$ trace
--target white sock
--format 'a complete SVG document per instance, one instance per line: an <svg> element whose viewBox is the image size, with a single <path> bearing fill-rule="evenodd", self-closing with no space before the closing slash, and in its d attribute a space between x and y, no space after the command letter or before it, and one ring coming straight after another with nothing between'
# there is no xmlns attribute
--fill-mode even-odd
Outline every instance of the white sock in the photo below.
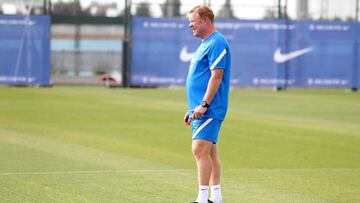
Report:
<svg viewBox="0 0 360 203"><path fill-rule="evenodd" d="M214 202L215 203L222 203L221 187L220 185L212 185L211 187L210 185L211 191L211 195L210 200Z"/></svg>
<svg viewBox="0 0 360 203"><path fill-rule="evenodd" d="M205 185L200 185L199 187L199 191L198 196L196 202L201 203L206 203L208 202L209 186Z"/></svg>

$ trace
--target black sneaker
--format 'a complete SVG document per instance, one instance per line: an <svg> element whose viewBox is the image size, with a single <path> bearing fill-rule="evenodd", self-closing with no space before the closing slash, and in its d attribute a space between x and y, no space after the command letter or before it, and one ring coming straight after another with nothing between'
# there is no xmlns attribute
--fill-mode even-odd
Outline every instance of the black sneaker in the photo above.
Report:
<svg viewBox="0 0 360 203"><path fill-rule="evenodd" d="M210 200L208 200L208 203L215 203ZM194 201L192 202L189 203L199 203Z"/></svg>

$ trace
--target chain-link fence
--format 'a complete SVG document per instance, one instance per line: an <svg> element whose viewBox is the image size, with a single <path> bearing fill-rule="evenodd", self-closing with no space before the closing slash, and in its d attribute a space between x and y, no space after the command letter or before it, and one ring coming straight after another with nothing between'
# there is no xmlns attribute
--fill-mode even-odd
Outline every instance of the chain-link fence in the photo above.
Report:
<svg viewBox="0 0 360 203"><path fill-rule="evenodd" d="M52 29L51 48L52 52L51 63L52 73L57 82L61 82L65 77L74 78L75 83L78 77L85 77L99 80L99 75L112 72L123 73L123 64L129 65L127 60L129 56L123 54L124 46L130 42L130 22L131 16L144 16L156 18L163 17L177 17L186 18L186 13L194 6L200 4L207 4L211 6L217 18L254 19L270 19L285 18L294 20L299 19L348 21L358 21L359 7L359 0L259 0L180 0L91 0L0 0L0 14L7 15L23 15L29 13L35 15L47 14L52 16ZM125 57L125 61L121 60Z"/></svg>

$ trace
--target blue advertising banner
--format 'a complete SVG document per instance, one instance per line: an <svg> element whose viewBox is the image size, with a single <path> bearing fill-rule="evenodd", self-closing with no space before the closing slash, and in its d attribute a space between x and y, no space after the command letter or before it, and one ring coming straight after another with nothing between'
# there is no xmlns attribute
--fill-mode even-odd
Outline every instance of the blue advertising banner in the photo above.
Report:
<svg viewBox="0 0 360 203"><path fill-rule="evenodd" d="M9 85L49 85L50 81L50 16L0 16L0 84Z"/></svg>
<svg viewBox="0 0 360 203"><path fill-rule="evenodd" d="M358 23L344 22L300 21L274 20L218 20L215 27L226 37L229 42L232 53L231 83L235 86L270 87L342 87L351 88L359 86L359 50L360 27ZM158 19L138 17L134 17L132 23L132 49L131 84L143 86L184 85L191 57L201 42L201 40L192 36L187 19L169 18Z"/></svg>

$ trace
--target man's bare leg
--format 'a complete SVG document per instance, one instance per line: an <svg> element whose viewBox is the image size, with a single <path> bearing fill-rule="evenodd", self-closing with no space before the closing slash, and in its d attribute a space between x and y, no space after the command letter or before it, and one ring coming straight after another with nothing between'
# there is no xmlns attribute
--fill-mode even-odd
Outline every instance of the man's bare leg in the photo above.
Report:
<svg viewBox="0 0 360 203"><path fill-rule="evenodd" d="M210 200L214 202L215 203L221 203L222 201L221 189L220 185L221 171L221 164L219 156L217 144L213 144L210 151L210 155L212 162L212 172L210 177L210 181L209 181L211 189L211 195Z"/></svg>
<svg viewBox="0 0 360 203"><path fill-rule="evenodd" d="M199 190L197 201L198 202L200 203L207 202L209 188L209 183L212 171L212 162L210 154L213 143L209 141L199 139L197 140L193 140L192 145L192 151L193 155L196 160L198 172Z"/></svg>

